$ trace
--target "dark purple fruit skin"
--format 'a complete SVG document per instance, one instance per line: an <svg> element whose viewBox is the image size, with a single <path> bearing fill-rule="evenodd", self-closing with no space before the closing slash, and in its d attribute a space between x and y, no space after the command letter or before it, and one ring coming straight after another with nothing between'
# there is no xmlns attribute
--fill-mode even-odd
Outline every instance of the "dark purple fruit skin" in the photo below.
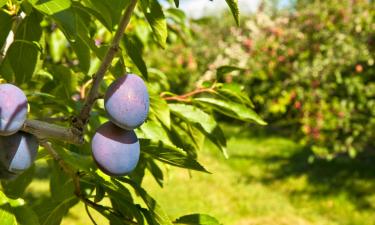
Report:
<svg viewBox="0 0 375 225"><path fill-rule="evenodd" d="M127 174L134 170L138 162L140 154L140 147L138 139L134 131L125 130L120 128L111 122L106 122L98 128L92 140L92 154L95 161L100 169L105 173L111 176L122 176Z"/></svg>
<svg viewBox="0 0 375 225"><path fill-rule="evenodd" d="M0 136L0 165L1 163L0 169L3 170L4 174L8 174L5 172L9 172L15 174L21 173L26 170L32 165L35 160L39 146L36 137L30 134L21 131L9 136Z"/></svg>
<svg viewBox="0 0 375 225"><path fill-rule="evenodd" d="M149 111L149 95L146 86L144 82L139 76L132 74L128 74L119 78L115 81L109 86L104 99L105 104L104 105L110 120L118 126L124 129L131 130L136 128L140 126L146 119L148 115Z"/></svg>
<svg viewBox="0 0 375 225"><path fill-rule="evenodd" d="M0 136L6 136L11 135L15 133L20 130L24 123L26 119L27 111L27 99L25 95L22 90L15 86L11 84L0 84Z"/></svg>

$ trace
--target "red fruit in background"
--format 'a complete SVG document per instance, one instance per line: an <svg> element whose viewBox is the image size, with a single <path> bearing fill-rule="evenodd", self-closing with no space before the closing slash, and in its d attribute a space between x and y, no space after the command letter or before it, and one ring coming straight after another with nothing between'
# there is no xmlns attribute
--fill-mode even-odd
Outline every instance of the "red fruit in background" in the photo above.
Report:
<svg viewBox="0 0 375 225"><path fill-rule="evenodd" d="M251 49L253 45L253 43L252 39L248 38L249 39L245 39L242 43L244 47L248 50L252 50Z"/></svg>
<svg viewBox="0 0 375 225"><path fill-rule="evenodd" d="M355 71L358 73L364 72L363 71L363 66L359 64L358 63L355 67Z"/></svg>
<svg viewBox="0 0 375 225"><path fill-rule="evenodd" d="M340 118L344 118L345 117L345 113L341 111L337 113L339 114L338 115Z"/></svg>
<svg viewBox="0 0 375 225"><path fill-rule="evenodd" d="M278 56L277 60L280 62L284 62L286 58L285 56Z"/></svg>
<svg viewBox="0 0 375 225"><path fill-rule="evenodd" d="M301 109L302 105L302 103L300 101L296 101L294 104L295 109L297 109L297 110Z"/></svg>

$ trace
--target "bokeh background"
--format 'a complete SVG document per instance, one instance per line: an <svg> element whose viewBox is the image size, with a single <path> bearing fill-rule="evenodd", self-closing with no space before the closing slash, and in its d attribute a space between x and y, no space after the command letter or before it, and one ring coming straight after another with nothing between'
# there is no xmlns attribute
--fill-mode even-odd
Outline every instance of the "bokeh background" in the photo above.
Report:
<svg viewBox="0 0 375 225"><path fill-rule="evenodd" d="M375 17L375 3L371 0L239 0L241 15L240 26L236 25L224 0L184 0L180 7L186 14L172 10L168 12L184 24L168 36L169 45L166 49L154 48L147 52L144 59L149 67L155 68L168 79L168 88L173 92L182 94L215 81L227 83L240 82L241 88L252 100L258 113L268 122L267 126L236 122L224 116L218 116L228 141L229 160L225 158L207 142L198 159L212 174L206 174L186 171L181 169L166 167L166 180L162 188L148 175L145 179L145 186L173 218L182 215L197 212L210 214L225 224L241 225L266 224L375 224ZM63 220L63 225L90 224L82 204L77 204ZM48 182L42 179L35 179L29 188L32 193L43 195L48 192ZM102 218L93 213L99 225L106 223ZM39 174L43 174L43 165L38 165ZM164 1L162 6L169 8L171 3Z"/></svg>

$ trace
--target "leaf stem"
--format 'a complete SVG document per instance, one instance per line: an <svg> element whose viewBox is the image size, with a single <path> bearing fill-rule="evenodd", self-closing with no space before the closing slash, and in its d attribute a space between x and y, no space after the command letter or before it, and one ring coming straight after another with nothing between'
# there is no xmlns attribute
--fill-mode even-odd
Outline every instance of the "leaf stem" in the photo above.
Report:
<svg viewBox="0 0 375 225"><path fill-rule="evenodd" d="M83 133L85 127L88 122L90 115L91 110L97 98L98 93L100 85L103 79L106 72L110 66L112 61L119 49L119 44L123 36L124 32L130 21L131 16L133 12L137 2L137 0L132 0L123 15L118 26L118 28L115 34L111 44L97 72L93 77L92 81L92 85L84 104L78 116L73 125L77 129Z"/></svg>

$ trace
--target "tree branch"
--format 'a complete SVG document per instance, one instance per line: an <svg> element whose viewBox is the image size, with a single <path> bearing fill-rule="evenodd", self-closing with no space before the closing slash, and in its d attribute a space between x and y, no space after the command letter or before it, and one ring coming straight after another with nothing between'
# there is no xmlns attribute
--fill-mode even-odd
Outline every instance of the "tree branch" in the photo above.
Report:
<svg viewBox="0 0 375 225"><path fill-rule="evenodd" d="M54 139L59 141L63 141L74 144L79 145L83 143L83 137L77 133L79 133L78 131L74 132L74 128L68 128L61 126L41 121L35 120L26 120L26 121L21 129L22 131L33 134L34 135L40 139L44 139L49 138Z"/></svg>
<svg viewBox="0 0 375 225"><path fill-rule="evenodd" d="M75 128L82 132L84 131L84 128L88 121L92 107L95 102L96 101L100 84L114 57L118 51L120 42L123 36L123 34L130 21L131 16L133 12L137 2L137 0L131 0L131 1L121 19L117 30L112 41L111 45L106 54L104 58L100 67L97 72L93 77L93 83L82 109L81 109L80 113L77 118L73 125Z"/></svg>

